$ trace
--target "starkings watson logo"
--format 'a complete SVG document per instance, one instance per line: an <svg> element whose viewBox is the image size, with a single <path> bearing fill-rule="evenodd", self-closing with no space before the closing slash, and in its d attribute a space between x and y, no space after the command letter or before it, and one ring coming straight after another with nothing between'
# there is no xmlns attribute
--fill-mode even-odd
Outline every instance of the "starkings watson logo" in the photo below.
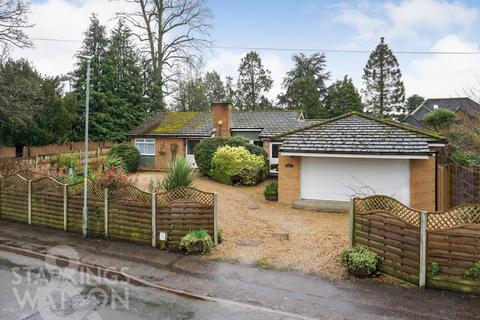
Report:
<svg viewBox="0 0 480 320"><path fill-rule="evenodd" d="M98 310L114 310L118 308L129 310L129 299L128 282L111 276L113 271L126 272L126 268L109 268L94 274L86 270L79 271L79 254L73 247L61 245L52 247L48 252L42 266L24 266L12 268L13 277L12 284L12 290L19 307L23 311L32 309L41 320L80 320L84 319L95 320L102 320Z"/></svg>

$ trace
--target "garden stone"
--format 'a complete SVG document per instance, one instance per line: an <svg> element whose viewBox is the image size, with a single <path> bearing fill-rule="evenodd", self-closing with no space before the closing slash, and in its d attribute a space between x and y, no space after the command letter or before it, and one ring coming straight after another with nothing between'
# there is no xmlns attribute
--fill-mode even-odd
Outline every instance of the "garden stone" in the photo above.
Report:
<svg viewBox="0 0 480 320"><path fill-rule="evenodd" d="M259 209L259 205L255 204L250 204L248 207L248 209L253 210L257 210Z"/></svg>
<svg viewBox="0 0 480 320"><path fill-rule="evenodd" d="M248 246L255 247L259 246L263 244L263 241L259 240L253 240L248 239L244 240L240 240L236 242L237 245L244 246Z"/></svg>
<svg viewBox="0 0 480 320"><path fill-rule="evenodd" d="M273 233L272 236L273 239L282 241L285 240L289 240L289 234L287 233Z"/></svg>

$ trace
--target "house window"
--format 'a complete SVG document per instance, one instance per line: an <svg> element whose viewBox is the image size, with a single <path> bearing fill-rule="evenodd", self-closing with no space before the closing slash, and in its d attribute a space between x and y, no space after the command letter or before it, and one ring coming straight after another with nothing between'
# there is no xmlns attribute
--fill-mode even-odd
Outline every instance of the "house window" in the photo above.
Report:
<svg viewBox="0 0 480 320"><path fill-rule="evenodd" d="M272 144L271 158L276 158L274 159L278 158L279 152L279 150L281 146L281 144L273 143Z"/></svg>
<svg viewBox="0 0 480 320"><path fill-rule="evenodd" d="M155 154L155 139L151 138L138 138L140 139L135 139L135 145L136 149L140 152L141 155L147 155L154 156Z"/></svg>
<svg viewBox="0 0 480 320"><path fill-rule="evenodd" d="M201 141L199 140L187 140L187 144L186 153L188 155L193 155L194 153L194 149L196 145Z"/></svg>

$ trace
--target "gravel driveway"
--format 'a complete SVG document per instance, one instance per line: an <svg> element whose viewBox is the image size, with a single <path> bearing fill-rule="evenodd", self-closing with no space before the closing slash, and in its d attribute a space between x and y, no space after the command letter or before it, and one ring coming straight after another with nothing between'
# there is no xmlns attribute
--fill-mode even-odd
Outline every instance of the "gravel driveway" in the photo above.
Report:
<svg viewBox="0 0 480 320"><path fill-rule="evenodd" d="M340 213L325 213L293 209L289 206L264 200L263 195L264 183L254 187L238 187L219 184L198 174L193 185L199 189L210 192L218 192L220 208L219 213L219 225L223 232L224 241L207 257L211 259L226 260L255 265L265 268L274 268L282 270L295 270L328 276L334 278L342 278L346 275L339 259L341 253L348 245L348 215ZM135 174L136 183L146 189L151 179L161 179L163 174L156 172L147 172ZM288 240L278 239L288 233Z"/></svg>

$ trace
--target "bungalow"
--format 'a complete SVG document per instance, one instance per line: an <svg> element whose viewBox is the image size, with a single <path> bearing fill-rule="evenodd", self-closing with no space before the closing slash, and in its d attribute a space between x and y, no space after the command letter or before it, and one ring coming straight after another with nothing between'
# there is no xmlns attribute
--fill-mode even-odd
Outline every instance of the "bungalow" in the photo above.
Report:
<svg viewBox="0 0 480 320"><path fill-rule="evenodd" d="M360 113L349 113L344 115L317 123L291 132L272 137L272 143L281 143L278 169L279 191L279 202L301 205L312 201L326 209L330 206L343 209L348 208L348 202L352 196L364 196L374 194L382 194L391 196L412 207L423 210L436 210L436 155L438 148L444 146L445 140L441 137L417 128L391 121L377 119Z"/></svg>
<svg viewBox="0 0 480 320"><path fill-rule="evenodd" d="M213 103L211 112L163 112L156 114L148 121L132 130L129 134L130 141L141 153L141 169L164 170L169 161L177 155L183 155L196 168L193 152L195 145L203 139L215 136L227 137L232 136L241 136L247 138L250 142L263 147L269 156L271 165L275 168L278 163L278 154L280 143L270 143L270 138L285 132L305 127L314 123L310 120L305 120L301 112L287 111L234 111L230 103Z"/></svg>

